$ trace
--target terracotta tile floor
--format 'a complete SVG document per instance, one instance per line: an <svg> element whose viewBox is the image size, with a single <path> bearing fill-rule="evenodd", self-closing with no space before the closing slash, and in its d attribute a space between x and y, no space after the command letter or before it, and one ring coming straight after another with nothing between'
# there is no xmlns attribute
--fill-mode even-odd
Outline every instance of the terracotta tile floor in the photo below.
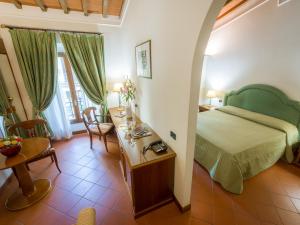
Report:
<svg viewBox="0 0 300 225"><path fill-rule="evenodd" d="M300 169L281 162L255 177L245 182L245 189L243 195L233 195L221 189L219 185L211 181L206 171L195 162L194 167L194 173L191 202L192 206L191 211L181 214L173 202L154 211L136 220L132 217L130 200L120 173L118 161L118 148L117 143L108 143L109 153L105 151L103 144L96 140L94 142L94 150L89 150L89 141L87 135L78 135L70 141L55 143L60 166L63 172L59 174L53 164L47 159L31 165L31 172L33 177L46 177L52 179L53 189L50 194L37 204L27 209L17 212L9 212L4 207L4 200L18 187L14 177L2 190L0 194L0 225L69 225L74 223L78 211L82 208L91 206L97 208L97 225L130 225L134 224L143 225L270 225L300 225Z"/></svg>

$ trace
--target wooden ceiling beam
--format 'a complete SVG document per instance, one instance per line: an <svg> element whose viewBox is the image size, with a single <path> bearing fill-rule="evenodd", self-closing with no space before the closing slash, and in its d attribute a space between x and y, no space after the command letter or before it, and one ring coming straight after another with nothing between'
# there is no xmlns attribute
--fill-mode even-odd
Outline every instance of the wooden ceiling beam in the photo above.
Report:
<svg viewBox="0 0 300 225"><path fill-rule="evenodd" d="M2 2L10 3L10 6L14 8L18 8L20 9L25 7L23 6L35 7L35 9L40 8L43 12L48 11L48 8L53 9L59 9L64 11L64 13L69 13L72 11L77 11L82 12L86 16L90 15L91 13L100 15L101 17L118 16L122 13L125 3L129 0L0 0Z"/></svg>
<svg viewBox="0 0 300 225"><path fill-rule="evenodd" d="M83 11L85 16L88 16L88 0L82 0L82 5Z"/></svg>
<svg viewBox="0 0 300 225"><path fill-rule="evenodd" d="M102 0L102 15L105 19L108 15L108 10L109 4L109 0Z"/></svg>
<svg viewBox="0 0 300 225"><path fill-rule="evenodd" d="M22 9L22 5L18 0L14 0L12 1L16 8L21 9Z"/></svg>
<svg viewBox="0 0 300 225"><path fill-rule="evenodd" d="M58 0L60 4L62 9L63 9L65 14L68 14L69 12L69 10L66 0Z"/></svg>
<svg viewBox="0 0 300 225"><path fill-rule="evenodd" d="M43 2L43 0L35 0L36 4L41 8L41 10L45 12L46 10L47 12L47 9Z"/></svg>

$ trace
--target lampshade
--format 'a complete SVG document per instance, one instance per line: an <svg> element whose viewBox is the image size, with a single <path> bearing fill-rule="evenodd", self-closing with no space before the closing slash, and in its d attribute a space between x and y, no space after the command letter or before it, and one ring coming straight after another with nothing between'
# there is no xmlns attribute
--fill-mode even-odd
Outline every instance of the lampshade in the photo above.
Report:
<svg viewBox="0 0 300 225"><path fill-rule="evenodd" d="M216 92L213 90L208 90L207 95L205 95L209 98L215 98L216 96Z"/></svg>
<svg viewBox="0 0 300 225"><path fill-rule="evenodd" d="M115 83L113 86L113 90L111 91L116 92L120 92L122 87L123 87L123 84L121 83Z"/></svg>

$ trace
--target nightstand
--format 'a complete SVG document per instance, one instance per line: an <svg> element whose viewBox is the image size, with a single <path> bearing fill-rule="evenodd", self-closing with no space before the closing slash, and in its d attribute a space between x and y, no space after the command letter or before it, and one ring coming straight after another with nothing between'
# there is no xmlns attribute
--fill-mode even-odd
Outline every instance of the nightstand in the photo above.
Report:
<svg viewBox="0 0 300 225"><path fill-rule="evenodd" d="M211 105L199 105L199 112L203 112L211 110L215 108L215 106Z"/></svg>

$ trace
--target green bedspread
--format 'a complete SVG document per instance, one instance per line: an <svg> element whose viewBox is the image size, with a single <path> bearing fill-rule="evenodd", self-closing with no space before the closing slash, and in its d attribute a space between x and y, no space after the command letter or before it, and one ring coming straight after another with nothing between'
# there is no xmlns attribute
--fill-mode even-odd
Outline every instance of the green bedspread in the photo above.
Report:
<svg viewBox="0 0 300 225"><path fill-rule="evenodd" d="M295 126L282 120L230 106L226 106L219 109L200 113L198 115L195 154L195 159L208 170L212 179L220 183L228 191L239 194L243 192L243 180L251 177L268 168L278 161L283 155L289 163L293 160L292 146L298 139L298 131Z"/></svg>

